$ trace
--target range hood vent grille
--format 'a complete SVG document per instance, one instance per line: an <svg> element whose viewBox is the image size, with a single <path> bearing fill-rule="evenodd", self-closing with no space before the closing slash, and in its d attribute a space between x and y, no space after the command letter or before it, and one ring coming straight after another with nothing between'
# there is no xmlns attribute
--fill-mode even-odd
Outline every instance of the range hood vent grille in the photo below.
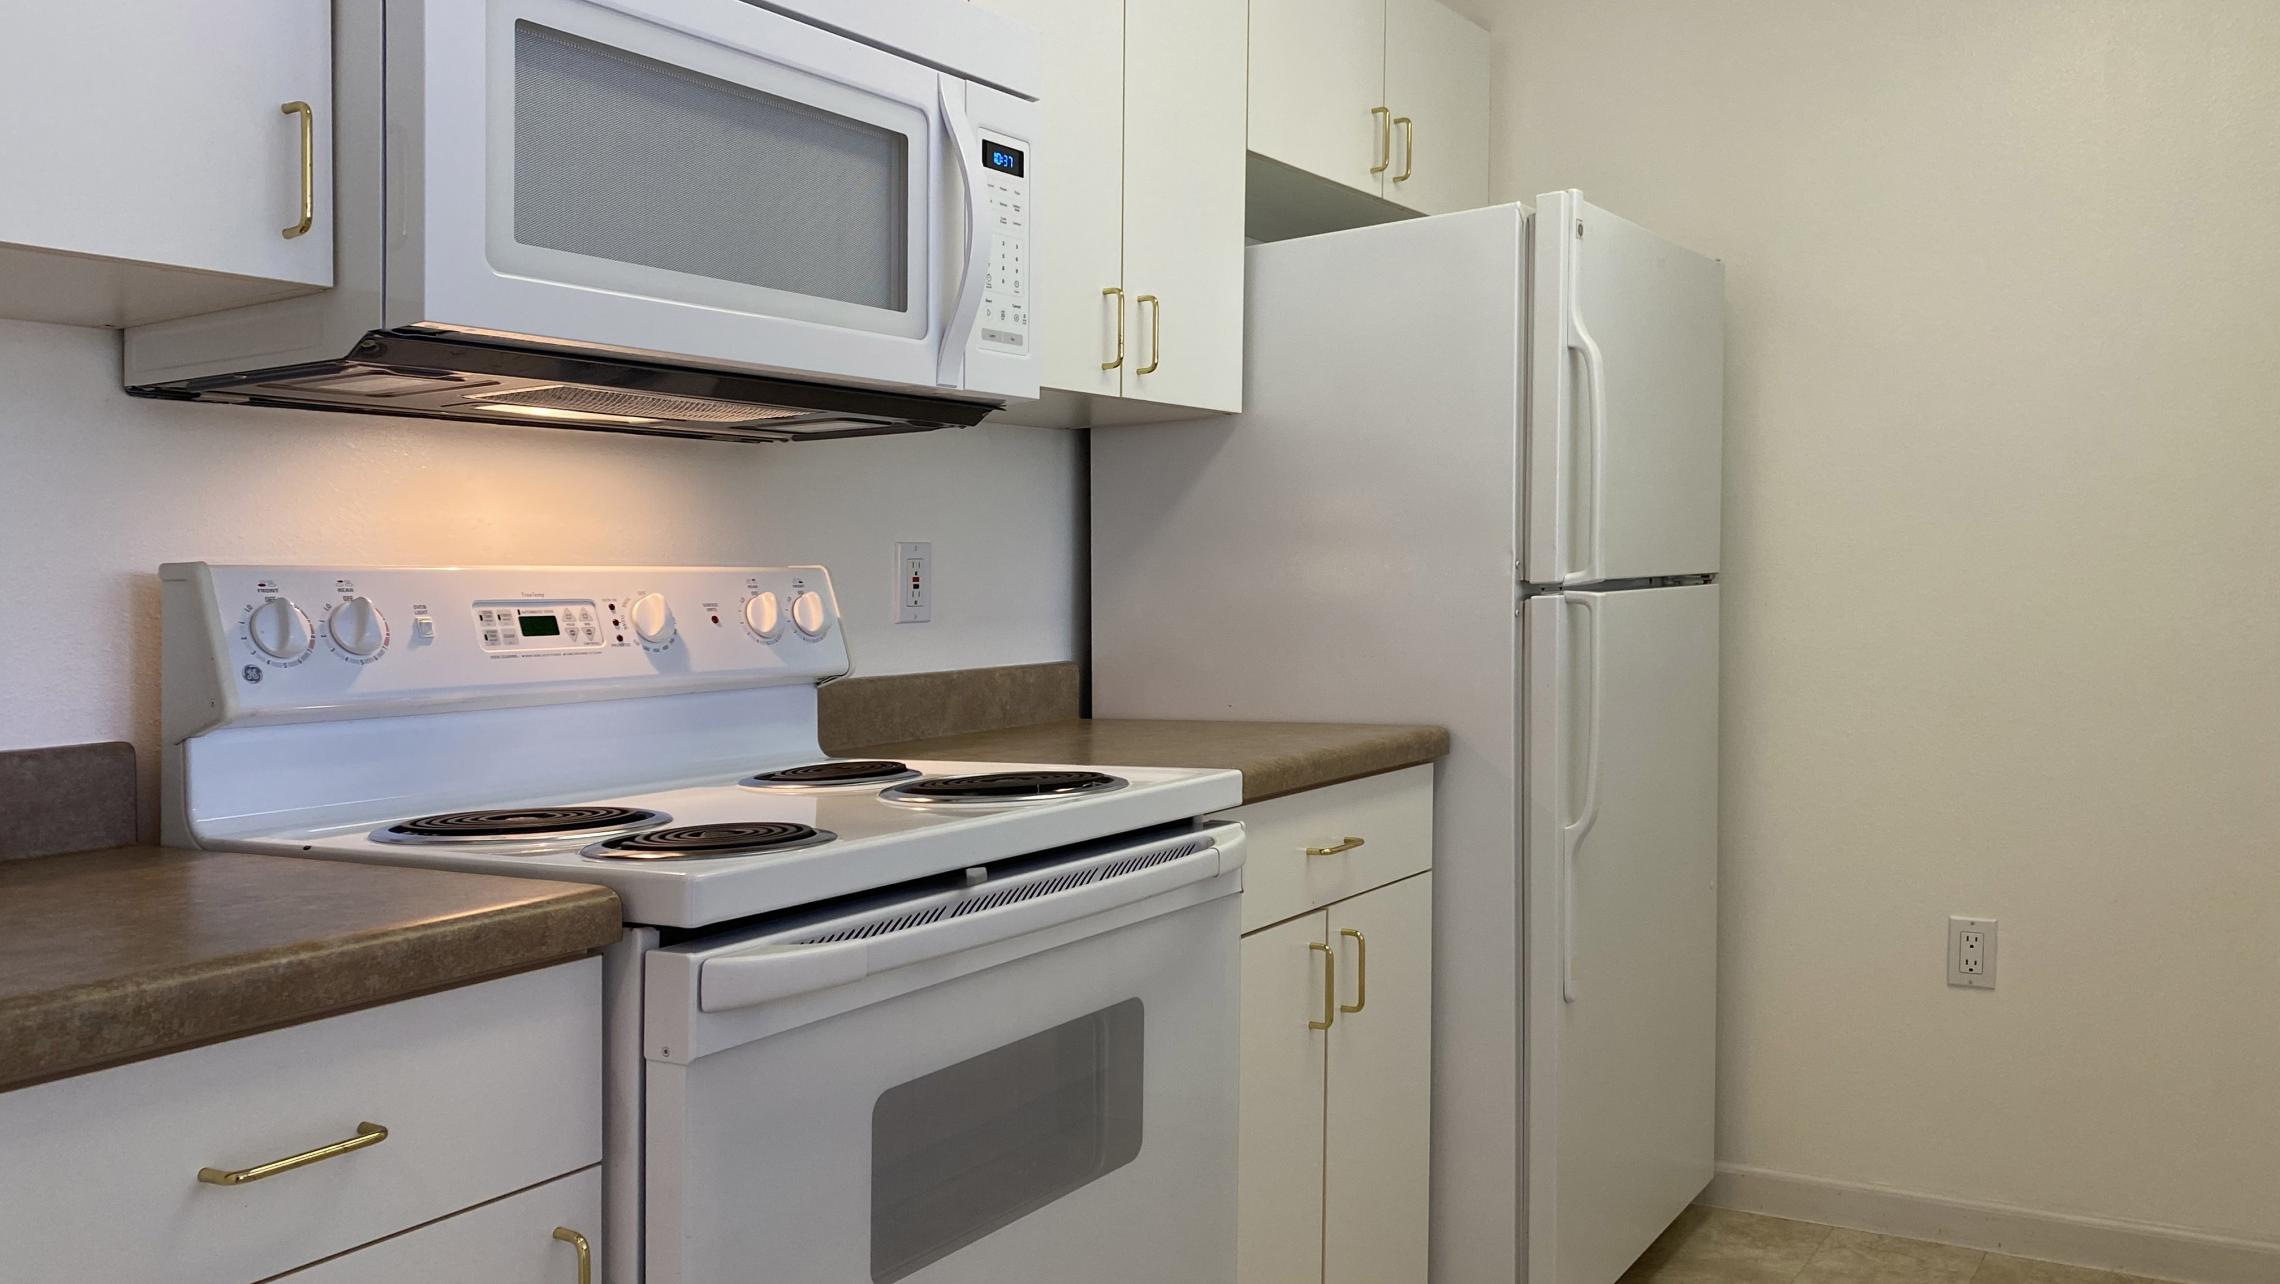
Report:
<svg viewBox="0 0 2280 1284"><path fill-rule="evenodd" d="M803 411L704 398L629 392L559 384L491 393L471 394L469 399L503 405L577 413L687 422L740 423L798 417Z"/></svg>

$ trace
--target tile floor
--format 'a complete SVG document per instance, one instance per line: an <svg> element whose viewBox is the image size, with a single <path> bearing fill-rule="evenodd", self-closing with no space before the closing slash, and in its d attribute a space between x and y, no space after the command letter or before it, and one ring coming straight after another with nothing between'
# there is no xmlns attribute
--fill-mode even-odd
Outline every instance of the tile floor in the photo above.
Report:
<svg viewBox="0 0 2280 1284"><path fill-rule="evenodd" d="M2029 1260L1946 1245L1725 1210L1691 1207L1626 1273L1621 1284L2154 1284L2137 1277Z"/></svg>

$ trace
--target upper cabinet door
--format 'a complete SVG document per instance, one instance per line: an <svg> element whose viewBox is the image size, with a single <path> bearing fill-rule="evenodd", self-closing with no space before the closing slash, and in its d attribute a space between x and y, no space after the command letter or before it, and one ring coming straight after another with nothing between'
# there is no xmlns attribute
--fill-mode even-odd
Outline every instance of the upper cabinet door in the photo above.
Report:
<svg viewBox="0 0 2280 1284"><path fill-rule="evenodd" d="M1123 395L1176 406L1230 412L1241 409L1243 370L1245 43L1244 8L1223 0L1127 0L1125 7L1124 276L1129 312Z"/></svg>
<svg viewBox="0 0 2280 1284"><path fill-rule="evenodd" d="M315 287L332 284L331 150L332 114L330 6L305 0L219 0L210 4L11 5L0 50L0 102L14 122L0 138L0 244Z"/></svg>
<svg viewBox="0 0 2280 1284"><path fill-rule="evenodd" d="M1040 242L1031 287L1039 327L1044 387L1115 397L1131 361L1117 362L1118 307L1123 306L1128 334L1130 304L1111 293L1122 281L1124 51L1124 0L979 0L984 7L1030 25L1044 51L1045 113L1033 192L1050 232Z"/></svg>
<svg viewBox="0 0 2280 1284"><path fill-rule="evenodd" d="M1383 194L1398 204L1431 215L1488 204L1489 33L1434 0L1386 0L1385 101L1391 110L1391 163Z"/></svg>
<svg viewBox="0 0 2280 1284"><path fill-rule="evenodd" d="M1719 569L1723 382L1723 267L1719 262L1677 246L1566 191L1538 197L1533 235L1534 359L1530 413L1526 567L1530 582L1576 585L1638 577L1714 573Z"/></svg>
<svg viewBox="0 0 2280 1284"><path fill-rule="evenodd" d="M1374 195L1385 195L1391 114L1385 95L1387 0L1252 0L1250 7L1249 98L1249 150Z"/></svg>

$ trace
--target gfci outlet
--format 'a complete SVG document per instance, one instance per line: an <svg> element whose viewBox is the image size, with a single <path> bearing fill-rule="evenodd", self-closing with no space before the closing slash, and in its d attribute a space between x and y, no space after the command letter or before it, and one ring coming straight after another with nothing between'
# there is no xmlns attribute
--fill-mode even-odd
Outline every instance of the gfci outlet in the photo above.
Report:
<svg viewBox="0 0 2280 1284"><path fill-rule="evenodd" d="M1955 916L1949 918L1948 949L1948 985L1972 988L1994 988L1996 984L1997 926L1996 920Z"/></svg>
<svg viewBox="0 0 2280 1284"><path fill-rule="evenodd" d="M898 542L896 546L898 607L896 619L903 623L931 621L931 542Z"/></svg>

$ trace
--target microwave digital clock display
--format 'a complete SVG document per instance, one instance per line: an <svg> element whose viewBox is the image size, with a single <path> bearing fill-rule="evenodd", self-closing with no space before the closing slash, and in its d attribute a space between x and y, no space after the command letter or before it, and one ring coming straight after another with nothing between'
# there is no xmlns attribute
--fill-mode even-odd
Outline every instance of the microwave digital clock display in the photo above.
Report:
<svg viewBox="0 0 2280 1284"><path fill-rule="evenodd" d="M1023 176L1025 172L1025 153L1021 150L985 139L982 143L982 153L985 164L990 169L1016 176Z"/></svg>

